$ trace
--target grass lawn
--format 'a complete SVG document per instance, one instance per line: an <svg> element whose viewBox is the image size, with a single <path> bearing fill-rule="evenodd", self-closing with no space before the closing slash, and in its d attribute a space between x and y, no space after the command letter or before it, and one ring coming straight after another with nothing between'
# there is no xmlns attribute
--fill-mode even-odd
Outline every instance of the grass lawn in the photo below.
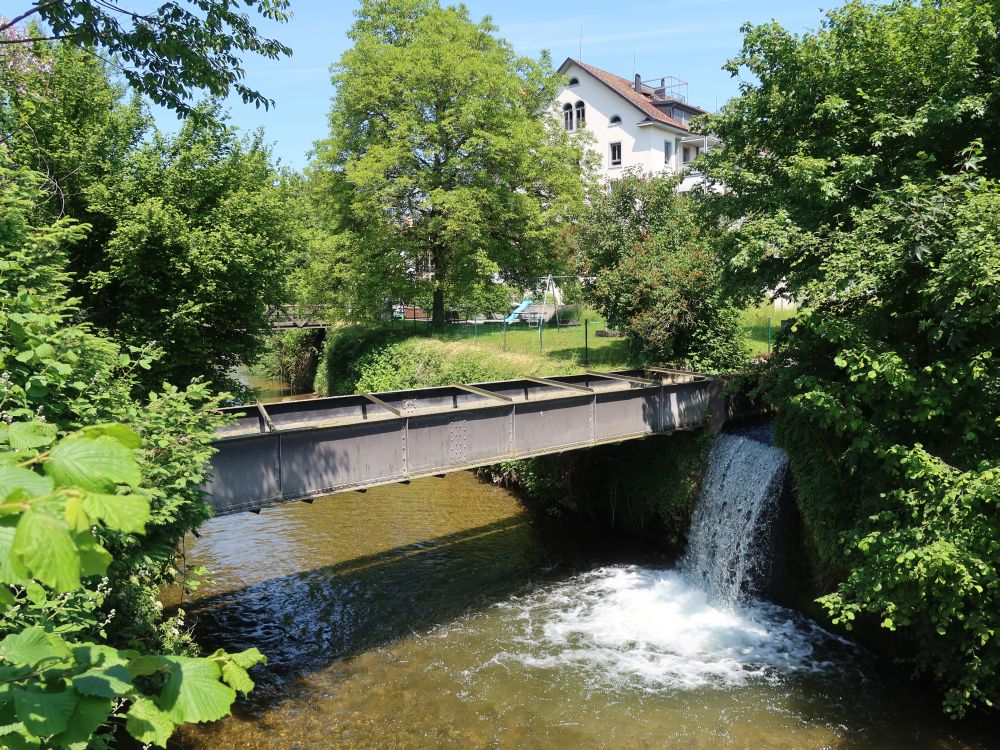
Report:
<svg viewBox="0 0 1000 750"><path fill-rule="evenodd" d="M449 325L445 331L433 334L434 338L445 341L458 341L495 351L507 351L571 363L580 371L587 369L607 370L624 369L637 364L629 360L627 344L624 339L598 336L597 332L605 329L606 323L600 315L591 310L585 310L578 321L578 325L557 327L553 325L544 326L541 333L541 347L538 327L520 323L509 326L494 322L475 324L466 323ZM794 308L778 309L770 304L744 310L743 319L751 355L755 357L769 352L773 337L780 328L782 321L794 315ZM408 321L396 320L394 326L431 336L429 324L423 321ZM771 332L770 342L768 331L769 319Z"/></svg>
<svg viewBox="0 0 1000 750"><path fill-rule="evenodd" d="M445 341L458 341L496 351L507 351L573 363L581 372L585 369L614 370L630 367L625 339L597 336L597 331L605 329L605 322L597 313L588 310L583 313L578 325L564 326L544 325L541 334L541 347L538 327L520 323L504 327L503 323L457 324L450 325L442 332L433 334L434 338ZM393 325L430 334L429 325L422 321L396 321ZM585 332L588 343L585 347Z"/></svg>
<svg viewBox="0 0 1000 750"><path fill-rule="evenodd" d="M794 316L797 308L789 307L778 309L773 303L755 308L750 308L743 311L742 318L747 334L748 342L752 356L756 357L770 352L774 337L781 327L781 322Z"/></svg>

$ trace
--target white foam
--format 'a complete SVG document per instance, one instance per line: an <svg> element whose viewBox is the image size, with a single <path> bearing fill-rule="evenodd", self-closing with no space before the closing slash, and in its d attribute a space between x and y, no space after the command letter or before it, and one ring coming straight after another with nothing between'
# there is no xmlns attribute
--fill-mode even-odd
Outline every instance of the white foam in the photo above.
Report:
<svg viewBox="0 0 1000 750"><path fill-rule="evenodd" d="M518 641L522 648L504 657L534 668L575 668L594 687L616 688L627 685L653 691L738 686L753 681L775 681L793 673L827 671L833 666L816 655L815 645L833 638L811 621L795 612L768 603L753 602L733 607L715 604L684 572L629 566L602 568L582 574L549 589L500 605L515 609L520 623Z"/></svg>

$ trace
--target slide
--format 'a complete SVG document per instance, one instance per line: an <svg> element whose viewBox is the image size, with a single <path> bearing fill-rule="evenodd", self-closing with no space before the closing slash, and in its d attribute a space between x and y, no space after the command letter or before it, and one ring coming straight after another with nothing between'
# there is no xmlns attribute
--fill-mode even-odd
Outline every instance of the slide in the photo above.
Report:
<svg viewBox="0 0 1000 750"><path fill-rule="evenodd" d="M523 300L521 304L513 310L511 314L505 319L505 323L509 324L516 323L521 313L533 304L533 299L528 298Z"/></svg>

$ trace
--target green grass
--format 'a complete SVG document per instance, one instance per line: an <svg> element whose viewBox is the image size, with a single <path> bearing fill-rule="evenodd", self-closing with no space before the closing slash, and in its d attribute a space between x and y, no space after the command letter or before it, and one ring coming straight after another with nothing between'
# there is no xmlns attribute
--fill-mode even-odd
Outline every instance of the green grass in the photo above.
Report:
<svg viewBox="0 0 1000 750"><path fill-rule="evenodd" d="M543 325L540 340L538 327L519 323L507 327L505 332L503 323L451 324L443 332L432 332L428 323L423 321L394 321L393 329L429 336L440 341L459 342L492 351L505 351L551 361L555 360L573 367L578 371L589 369L611 370L627 368L636 364L630 360L627 343L623 338L599 337L596 332L605 328L605 321L594 311L585 309L578 319L579 325L557 327L553 325ZM755 357L769 353L775 335L780 328L781 322L795 315L795 308L778 309L772 304L744 310L743 316L750 352ZM584 345L585 328L583 320L587 320L587 346ZM770 341L768 330L770 319Z"/></svg>
<svg viewBox="0 0 1000 750"><path fill-rule="evenodd" d="M796 312L796 307L789 307L778 310L773 303L744 310L742 316L747 335L748 344L753 357L769 354L776 334L780 330L782 321L786 320L794 316Z"/></svg>
<svg viewBox="0 0 1000 750"><path fill-rule="evenodd" d="M428 324L422 321L395 321L394 328L414 331L444 341L461 342L492 351L504 351L572 363L578 369L623 369L630 366L627 344L623 338L597 337L597 331L605 329L605 321L593 311L586 310L578 321L580 325L557 327L553 325L544 325L541 334L541 347L538 327L519 323L507 327L505 335L503 323L461 324L450 325L442 332L431 333ZM587 347L584 341L586 327Z"/></svg>

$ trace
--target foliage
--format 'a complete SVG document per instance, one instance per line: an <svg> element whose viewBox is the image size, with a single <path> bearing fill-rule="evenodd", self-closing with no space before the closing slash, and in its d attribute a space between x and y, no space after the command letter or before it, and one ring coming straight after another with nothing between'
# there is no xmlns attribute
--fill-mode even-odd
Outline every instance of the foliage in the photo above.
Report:
<svg viewBox="0 0 1000 750"><path fill-rule="evenodd" d="M48 27L45 31L38 30L27 39L59 39L86 49L104 51L114 57L118 69L131 87L183 116L192 112L190 100L194 91L203 90L214 96L225 97L233 90L247 103L267 107L274 103L245 84L241 56L249 52L272 60L291 54L291 50L275 40L262 37L243 8L251 8L269 22L283 22L290 18L287 0L168 0L149 13L137 13L100 0L33 0L30 7L9 20L0 20L0 33L27 19L38 18Z"/></svg>
<svg viewBox="0 0 1000 750"><path fill-rule="evenodd" d="M423 293L433 297L434 324L443 325L446 297L464 299L496 276L520 288L532 285L534 278L559 266L554 253L564 224L579 212L584 189L580 165L588 163L584 145L544 116L559 81L546 55L537 61L516 55L489 19L473 23L465 6L441 7L436 0L364 0L349 35L354 43L334 68L335 95L330 116L331 137L321 144L311 172L335 233L345 236L339 258L349 268L350 282L345 294L352 319L379 318L385 301L409 300Z"/></svg>
<svg viewBox="0 0 1000 750"><path fill-rule="evenodd" d="M699 221L698 206L689 198L676 192L677 178L653 176L630 172L614 182L606 192L595 195L577 236L582 274L595 277L590 293L611 327L626 335L637 359L649 362L672 362L700 370L721 371L738 369L746 362L747 354L739 313L721 292L722 275L715 251L718 235Z"/></svg>
<svg viewBox="0 0 1000 750"><path fill-rule="evenodd" d="M701 477L713 439L711 433L681 433L659 436L625 446L601 446L588 450L502 463L482 470L491 480L522 492L535 507L585 529L601 533L620 532L653 540L662 550L678 554L686 547L686 534L697 498Z"/></svg>
<svg viewBox="0 0 1000 750"><path fill-rule="evenodd" d="M220 402L203 384L195 383L182 390L171 387L138 399L136 372L150 366L150 354L140 350L123 351L116 343L96 335L81 322L77 302L67 298L66 248L86 231L66 218L50 223L35 221L43 213L35 208L44 202L40 178L23 171L0 169L0 246L3 250L0 270L0 418L9 423L37 418L66 431L110 420L126 421L142 436L143 444L137 455L144 476L143 487L151 506L145 536L107 534L107 543L115 555L107 586L99 596L92 588L77 595L74 607L100 608L106 613L108 632L122 645L188 651L191 647L180 614L164 622L158 598L159 587L180 581L191 584L175 564L176 547L185 533L197 527L211 513L198 488L203 482L211 449L206 443L222 419L211 412Z"/></svg>
<svg viewBox="0 0 1000 750"><path fill-rule="evenodd" d="M91 291L88 302L96 321L127 343L138 346L153 342L164 354L152 366L147 383L182 382L205 375L217 384L230 385L229 372L237 365L252 363L261 350L268 327L265 306L285 302L285 259L301 250L302 235L282 191L273 185L278 178L260 136L241 140L224 122L216 107L205 107L206 117L187 121L175 138L158 134L131 155L125 171L95 202L116 221L99 264L85 279Z"/></svg>
<svg viewBox="0 0 1000 750"><path fill-rule="evenodd" d="M971 705L992 705L999 697L1000 649L991 635L1000 625L1000 563L997 467L1000 462L1000 371L994 355L1000 348L1000 184L975 173L977 158L970 154L965 171L928 183L910 183L854 214L851 230L830 234L821 276L797 292L804 306L778 350L779 364L764 380L770 399L786 405L778 423L780 440L789 448L799 480L802 511L826 560L847 571L845 581L824 602L836 621L848 623L862 612L877 615L886 629L901 629L917 647L913 658L919 669L929 671L945 686L947 710L958 714Z"/></svg>
<svg viewBox="0 0 1000 750"><path fill-rule="evenodd" d="M67 216L89 225L88 233L74 243L70 257L70 270L80 278L93 269L99 260L114 225L113 218L93 205L95 193L122 171L130 155L148 130L149 122L136 96L128 98L126 89L114 79L112 67L86 50L64 43L37 43L30 47L39 67L35 74L24 70L11 81L11 93L5 106L0 106L0 133L12 162L45 176L44 188L49 197L44 209L52 219ZM77 295L86 291L77 285L73 290Z"/></svg>
<svg viewBox="0 0 1000 750"><path fill-rule="evenodd" d="M998 153L992 140L1000 119L995 83L999 73L996 2L949 1L866 4L854 1L831 13L819 31L795 37L774 24L746 28L743 52L729 64L732 72L749 71L740 95L705 123L727 146L703 156L702 167L727 190L709 199L721 220L731 224L720 253L734 287L751 299L783 284L801 306L790 328L778 336L772 364L762 372L762 392L779 408L775 439L788 450L798 485L798 502L832 593L821 600L836 622L874 624L895 635L895 650L941 686L949 714L995 705L1000 696L997 599L1000 550L997 545L996 468L1000 452L1000 378L995 355L1000 348Z"/></svg>
<svg viewBox="0 0 1000 750"><path fill-rule="evenodd" d="M122 424L92 425L53 443L56 429L46 422L17 421L0 430L0 573L0 594L0 706L5 747L82 748L107 745L96 735L112 720L124 721L127 732L141 742L164 747L177 724L215 720L227 715L238 691L246 693L254 686L246 670L264 660L256 648L233 655L218 651L207 658L152 655L108 646L95 612L84 607L66 611L83 579L103 576L112 560L104 538L113 533L141 534L150 516L149 498L140 489L143 475L133 453L142 439ZM9 617L26 608L38 617Z"/></svg>
<svg viewBox="0 0 1000 750"><path fill-rule="evenodd" d="M318 393L333 395L372 391L376 392L423 387L511 379L524 375L555 375L577 370L573 363L522 354L488 351L460 342L451 343L430 338L411 336L399 329L370 329L357 327L341 329L329 335L315 384Z"/></svg>
<svg viewBox="0 0 1000 750"><path fill-rule="evenodd" d="M716 214L731 227L721 251L730 284L744 293L746 302L756 304L763 295L784 285L794 291L817 273L826 251L811 235L851 219L851 209L868 205L878 191L900 187L905 179L929 178L954 164L959 152L978 137L990 137L1000 129L1000 112L995 83L1000 73L1000 39L997 34L1000 11L995 0L896 0L882 4L851 0L828 14L819 30L796 36L773 22L758 26L745 25L743 49L725 68L740 80L740 94L702 125L726 144L699 157L711 184L726 186L724 191L708 192ZM998 175L1000 152L990 147L980 168L988 175Z"/></svg>
<svg viewBox="0 0 1000 750"><path fill-rule="evenodd" d="M276 331L268 337L264 353L253 367L253 372L262 374L267 378L288 382L293 392L300 393L312 390L326 332L323 328L294 330Z"/></svg>

